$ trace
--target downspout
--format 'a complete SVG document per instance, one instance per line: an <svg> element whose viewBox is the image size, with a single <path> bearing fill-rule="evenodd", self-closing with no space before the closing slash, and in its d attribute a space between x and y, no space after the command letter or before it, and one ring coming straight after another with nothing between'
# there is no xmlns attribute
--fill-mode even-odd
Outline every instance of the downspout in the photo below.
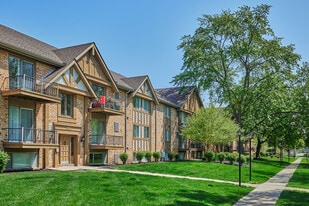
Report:
<svg viewBox="0 0 309 206"><path fill-rule="evenodd" d="M130 92L130 90L126 92L125 99L125 111L124 120L125 126L124 124L125 129L125 133L124 144L125 150L123 151L127 152L127 108L128 96Z"/></svg>
<svg viewBox="0 0 309 206"><path fill-rule="evenodd" d="M157 107L155 104L155 153L157 150Z"/></svg>

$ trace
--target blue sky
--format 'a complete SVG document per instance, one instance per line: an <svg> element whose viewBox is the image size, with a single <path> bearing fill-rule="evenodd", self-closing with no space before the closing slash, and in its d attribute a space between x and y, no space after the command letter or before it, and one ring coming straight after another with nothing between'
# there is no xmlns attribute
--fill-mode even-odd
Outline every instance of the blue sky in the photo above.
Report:
<svg viewBox="0 0 309 206"><path fill-rule="evenodd" d="M182 51L176 49L181 42L180 38L184 35L192 34L198 25L197 18L205 14L218 14L225 10L229 9L233 11L244 5L254 6L264 3L272 6L269 17L270 24L277 36L284 38L283 45L295 44L296 52L302 56L304 61L309 61L309 35L307 10L309 10L309 0L303 0L245 0L161 0L82 0L33 0L21 1L1 1L0 23L59 48L91 42L95 42L103 58L110 69L129 77L133 76L148 75L154 87L159 88L171 87L172 77L179 73L182 66Z"/></svg>

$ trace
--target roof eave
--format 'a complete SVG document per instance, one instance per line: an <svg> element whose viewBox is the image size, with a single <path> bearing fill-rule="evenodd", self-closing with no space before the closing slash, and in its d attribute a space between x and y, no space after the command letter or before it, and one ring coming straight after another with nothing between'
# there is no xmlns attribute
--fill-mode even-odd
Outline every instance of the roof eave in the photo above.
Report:
<svg viewBox="0 0 309 206"><path fill-rule="evenodd" d="M63 67L65 64L65 62L59 62L36 54L20 48L6 43L0 41L0 47L1 47L12 52L19 54L42 61L44 63L45 63L58 67Z"/></svg>

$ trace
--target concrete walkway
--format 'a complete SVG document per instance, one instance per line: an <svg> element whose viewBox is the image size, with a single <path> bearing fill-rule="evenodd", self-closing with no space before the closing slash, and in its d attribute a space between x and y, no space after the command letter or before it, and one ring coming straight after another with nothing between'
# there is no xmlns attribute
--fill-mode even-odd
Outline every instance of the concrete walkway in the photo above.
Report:
<svg viewBox="0 0 309 206"><path fill-rule="evenodd" d="M286 186L302 159L303 158L298 158L298 159L281 171L271 178L266 182L258 186L250 193L239 200L234 206L272 206L276 205L276 202L280 196L281 192L285 189L293 189L291 188L286 188ZM303 191L308 191L309 193L309 190L304 189Z"/></svg>
<svg viewBox="0 0 309 206"><path fill-rule="evenodd" d="M297 188L286 187L286 185L289 181L302 159L303 158L298 158L298 159L264 183L262 184L256 184L242 183L242 186L248 186L257 188L250 193L239 200L234 206L274 206L280 195L283 190L299 190L304 191L309 193L309 189L305 189ZM163 174L137 171L119 170L104 166L82 166L78 167L68 166L69 167L63 166L65 167L53 168L51 170L65 171L80 170L88 170L105 171L127 173L145 175L166 177L175 178L179 178L195 180L204 181L210 181L237 185L240 183L236 182L204 178L193 177Z"/></svg>

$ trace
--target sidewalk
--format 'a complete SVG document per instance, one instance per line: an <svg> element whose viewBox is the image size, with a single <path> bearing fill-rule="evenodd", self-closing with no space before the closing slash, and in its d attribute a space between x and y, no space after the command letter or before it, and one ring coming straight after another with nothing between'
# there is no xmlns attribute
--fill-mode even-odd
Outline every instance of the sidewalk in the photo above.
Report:
<svg viewBox="0 0 309 206"><path fill-rule="evenodd" d="M302 159L303 158L298 158L298 159L281 171L271 178L266 182L260 185L250 193L239 200L234 206L272 206L276 205L276 202L280 196L281 193L285 188L290 179L297 168ZM289 189L291 188L286 188Z"/></svg>

